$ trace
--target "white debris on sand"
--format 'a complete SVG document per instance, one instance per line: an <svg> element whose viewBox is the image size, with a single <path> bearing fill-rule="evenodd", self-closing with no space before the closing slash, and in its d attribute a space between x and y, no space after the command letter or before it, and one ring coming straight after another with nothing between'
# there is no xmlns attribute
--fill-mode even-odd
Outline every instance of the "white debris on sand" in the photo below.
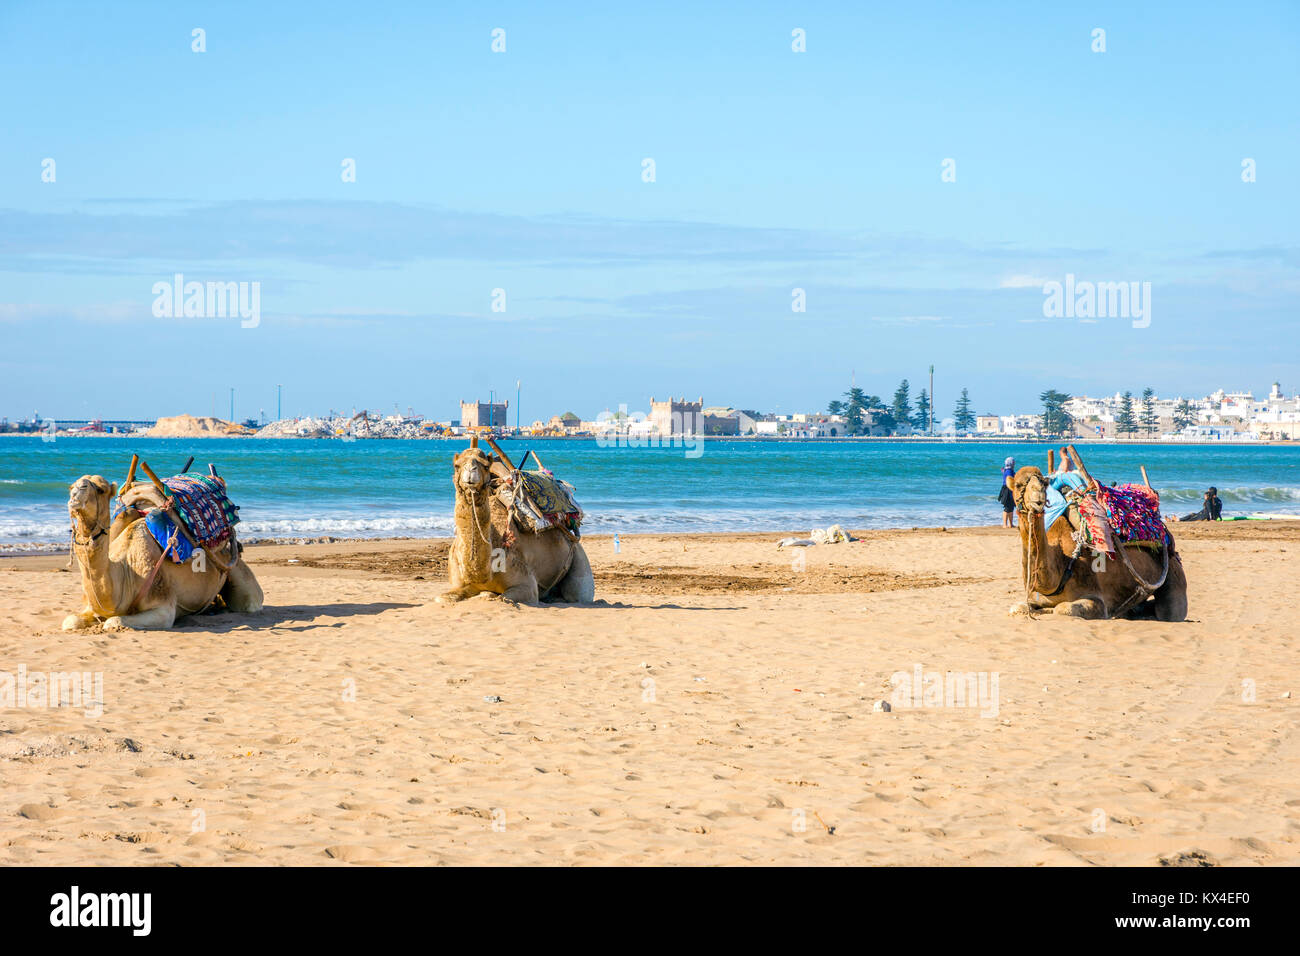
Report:
<svg viewBox="0 0 1300 956"><path fill-rule="evenodd" d="M835 524L826 529L813 529L807 538L785 538L780 540L777 545L778 549L793 547L807 547L822 544L834 544L844 542L858 541L839 524Z"/></svg>

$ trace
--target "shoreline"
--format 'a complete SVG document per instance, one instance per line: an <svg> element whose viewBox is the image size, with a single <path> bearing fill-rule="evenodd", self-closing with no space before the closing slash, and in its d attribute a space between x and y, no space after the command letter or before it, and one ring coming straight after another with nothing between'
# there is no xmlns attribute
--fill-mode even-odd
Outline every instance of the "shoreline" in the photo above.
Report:
<svg viewBox="0 0 1300 956"><path fill-rule="evenodd" d="M450 535L358 537L317 535L240 538L241 546L251 552L255 549L299 547L340 547L352 550L367 546L383 550L397 548L446 547L454 540ZM1168 522L1170 528L1177 538L1196 540L1230 537L1240 539L1277 537L1264 528L1295 528L1300 538L1300 513L1290 517L1274 515L1269 517L1229 519L1216 522ZM806 538L808 529L774 528L770 530L726 531L616 532L621 542L649 539L683 541L736 540L750 542L770 541L774 551L777 540L788 537ZM960 525L918 525L903 527L846 529L859 541L898 535L922 534L975 535L1008 532L999 523ZM15 546L0 544L0 560L31 560L53 557L65 557L71 552L66 542L39 542L21 550L8 550ZM583 535L582 542L612 545L615 533L602 532ZM825 550L831 546L819 545L813 548L782 548L783 555L802 551Z"/></svg>

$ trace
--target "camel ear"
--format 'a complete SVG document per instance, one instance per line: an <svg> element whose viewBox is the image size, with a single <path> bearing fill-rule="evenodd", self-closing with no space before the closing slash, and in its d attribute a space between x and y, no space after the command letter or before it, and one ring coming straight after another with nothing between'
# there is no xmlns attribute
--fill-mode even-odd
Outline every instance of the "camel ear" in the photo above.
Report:
<svg viewBox="0 0 1300 956"><path fill-rule="evenodd" d="M109 492L108 495L110 498L114 497L117 491L117 484L114 482L110 482Z"/></svg>

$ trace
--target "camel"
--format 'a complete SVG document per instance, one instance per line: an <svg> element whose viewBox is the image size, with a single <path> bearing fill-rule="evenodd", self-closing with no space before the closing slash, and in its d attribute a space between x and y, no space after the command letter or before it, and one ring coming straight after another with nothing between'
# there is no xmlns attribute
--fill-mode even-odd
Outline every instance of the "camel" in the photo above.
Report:
<svg viewBox="0 0 1300 956"><path fill-rule="evenodd" d="M542 598L554 598L571 603L591 603L595 597L594 580L590 564L581 543L565 529L556 528L538 533L519 527L491 490L491 457L479 447L469 447L455 456L453 466L456 495L454 514L456 533L449 555L451 588L436 599L440 603L454 603L480 594L495 595L507 601L536 606Z"/></svg>
<svg viewBox="0 0 1300 956"><path fill-rule="evenodd" d="M1088 619L1102 619L1152 611L1159 621L1184 621L1187 613L1187 583L1180 558L1176 553L1168 555L1166 574L1164 556L1147 548L1117 546L1121 551L1118 560L1098 564L1085 554L1072 561L1076 548L1069 511L1056 520L1050 528L1044 527L1048 480L1036 466L1022 467L1013 478L1013 490L1020 519L1022 575L1025 582L1027 601L1011 606L1010 614L1029 614L1050 607L1055 614ZM1151 592L1143 585L1156 585L1151 607L1147 607L1147 597Z"/></svg>
<svg viewBox="0 0 1300 956"><path fill-rule="evenodd" d="M219 594L229 610L239 613L257 613L262 609L263 592L241 555L230 565L228 574L209 560L200 571L198 562L176 563L169 558L160 562L163 551L136 510L127 509L109 523L111 501L118 487L99 475L84 475L71 485L68 507L73 526L73 553L80 567L85 601L83 609L62 621L64 631L89 627L102 620L105 631L129 629L151 630L172 628L177 618L205 610Z"/></svg>

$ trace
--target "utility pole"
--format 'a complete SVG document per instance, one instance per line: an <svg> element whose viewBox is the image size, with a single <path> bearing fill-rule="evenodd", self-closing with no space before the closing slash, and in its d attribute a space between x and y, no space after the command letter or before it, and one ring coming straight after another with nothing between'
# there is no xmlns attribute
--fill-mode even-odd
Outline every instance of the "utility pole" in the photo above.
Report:
<svg viewBox="0 0 1300 956"><path fill-rule="evenodd" d="M234 415L234 394L235 390L232 386L230 389L230 416L229 421L233 424L235 420Z"/></svg>
<svg viewBox="0 0 1300 956"><path fill-rule="evenodd" d="M490 390L489 411L489 425L490 429L494 427L495 423L495 417L494 390Z"/></svg>
<svg viewBox="0 0 1300 956"><path fill-rule="evenodd" d="M282 413L281 396L282 384L276 384L277 392L277 413L276 420L278 421L282 420Z"/></svg>
<svg viewBox="0 0 1300 956"><path fill-rule="evenodd" d="M516 433L520 433L520 406L521 384L521 379L517 379L516 386L517 393L516 402Z"/></svg>
<svg viewBox="0 0 1300 956"><path fill-rule="evenodd" d="M930 394L929 409L928 434L933 435L933 412L935 405L934 386L933 384L934 366L930 364L929 371L929 382Z"/></svg>

